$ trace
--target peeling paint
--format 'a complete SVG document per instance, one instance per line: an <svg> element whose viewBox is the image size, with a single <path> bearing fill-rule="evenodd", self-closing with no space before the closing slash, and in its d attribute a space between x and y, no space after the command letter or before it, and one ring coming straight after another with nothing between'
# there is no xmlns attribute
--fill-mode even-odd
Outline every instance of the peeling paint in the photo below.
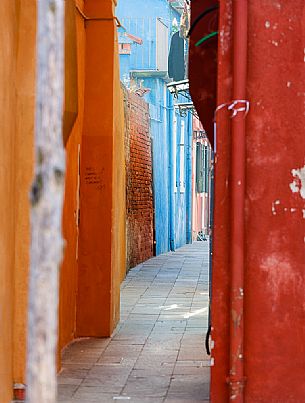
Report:
<svg viewBox="0 0 305 403"><path fill-rule="evenodd" d="M292 192L295 193L300 193L300 195L304 200L305 198L305 165L304 167L297 169L292 169L291 173L294 178L293 182L289 185Z"/></svg>
<svg viewBox="0 0 305 403"><path fill-rule="evenodd" d="M284 212L285 213L289 212L290 213L300 213L304 216L302 217L305 218L305 209L301 209L297 207L285 207L282 205L280 200L275 200L272 204L271 210L273 215L276 215Z"/></svg>
<svg viewBox="0 0 305 403"><path fill-rule="evenodd" d="M282 290L291 287L295 289L302 286L302 278L299 273L295 271L293 266L291 263L290 256L283 252L274 252L267 256L262 259L261 262L260 267L267 276L266 289L271 293L272 297L272 303L275 308L276 302L281 296Z"/></svg>
<svg viewBox="0 0 305 403"><path fill-rule="evenodd" d="M275 200L272 204L272 214L275 215L277 214L277 211L275 206L281 205L280 204L280 200Z"/></svg>
<svg viewBox="0 0 305 403"><path fill-rule="evenodd" d="M272 214L274 215L278 214L276 212L276 209L274 203L272 203Z"/></svg>
<svg viewBox="0 0 305 403"><path fill-rule="evenodd" d="M226 23L221 27L219 35L220 35L220 50L222 55L224 55L229 51L232 39L232 15L230 11L232 7L232 1L230 0L227 4L227 10L225 13L224 21L225 19Z"/></svg>

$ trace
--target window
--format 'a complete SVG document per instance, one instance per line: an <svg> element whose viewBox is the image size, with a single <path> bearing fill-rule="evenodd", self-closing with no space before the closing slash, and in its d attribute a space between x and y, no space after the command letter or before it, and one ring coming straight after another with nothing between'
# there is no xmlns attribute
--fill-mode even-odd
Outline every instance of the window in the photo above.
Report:
<svg viewBox="0 0 305 403"><path fill-rule="evenodd" d="M207 145L205 143L204 148L204 192L207 193L208 193L209 189L209 165L210 161L209 156L209 149Z"/></svg>
<svg viewBox="0 0 305 403"><path fill-rule="evenodd" d="M199 193L203 193L204 191L204 167L203 160L202 143L197 141L196 146L196 192Z"/></svg>
<svg viewBox="0 0 305 403"><path fill-rule="evenodd" d="M168 38L169 34L168 27L159 19L157 19L156 22L156 67L158 71L167 72L168 68Z"/></svg>
<svg viewBox="0 0 305 403"><path fill-rule="evenodd" d="M209 164L210 162L209 149L207 145L197 141L196 146L196 192L199 193L208 193L209 183Z"/></svg>
<svg viewBox="0 0 305 403"><path fill-rule="evenodd" d="M183 121L181 121L181 126L180 145L180 192L183 193L185 192L185 122Z"/></svg>

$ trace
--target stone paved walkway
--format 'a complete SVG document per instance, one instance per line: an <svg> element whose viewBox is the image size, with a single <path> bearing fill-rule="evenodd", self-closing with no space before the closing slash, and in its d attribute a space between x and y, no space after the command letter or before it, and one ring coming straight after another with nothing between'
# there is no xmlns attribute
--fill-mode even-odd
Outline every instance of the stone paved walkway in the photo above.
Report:
<svg viewBox="0 0 305 403"><path fill-rule="evenodd" d="M210 369L208 357L205 352L204 339L207 327L208 299L208 242L199 242L184 247L173 253L169 253L152 259L130 271L122 286L121 321L112 338L106 339L82 339L71 344L63 353L63 369L59 377L59 402L91 402L100 403L104 402L127 401L134 403L185 402L208 402Z"/></svg>

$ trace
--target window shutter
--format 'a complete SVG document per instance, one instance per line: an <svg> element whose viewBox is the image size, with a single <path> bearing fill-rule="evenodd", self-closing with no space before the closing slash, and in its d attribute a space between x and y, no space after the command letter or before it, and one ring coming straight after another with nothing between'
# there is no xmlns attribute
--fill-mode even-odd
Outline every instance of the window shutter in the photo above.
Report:
<svg viewBox="0 0 305 403"><path fill-rule="evenodd" d="M197 141L196 146L196 189L197 193L203 193L204 191L204 164L203 157L204 159L203 148L203 144Z"/></svg>

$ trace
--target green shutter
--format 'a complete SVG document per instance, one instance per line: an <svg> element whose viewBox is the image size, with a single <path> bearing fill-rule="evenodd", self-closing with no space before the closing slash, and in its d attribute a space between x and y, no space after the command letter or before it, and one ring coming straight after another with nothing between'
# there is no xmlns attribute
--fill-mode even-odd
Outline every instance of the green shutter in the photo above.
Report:
<svg viewBox="0 0 305 403"><path fill-rule="evenodd" d="M204 192L207 193L208 193L209 189L209 151L208 146L204 146Z"/></svg>
<svg viewBox="0 0 305 403"><path fill-rule="evenodd" d="M203 193L204 191L204 161L203 144L197 141L196 146L196 189L197 193Z"/></svg>

